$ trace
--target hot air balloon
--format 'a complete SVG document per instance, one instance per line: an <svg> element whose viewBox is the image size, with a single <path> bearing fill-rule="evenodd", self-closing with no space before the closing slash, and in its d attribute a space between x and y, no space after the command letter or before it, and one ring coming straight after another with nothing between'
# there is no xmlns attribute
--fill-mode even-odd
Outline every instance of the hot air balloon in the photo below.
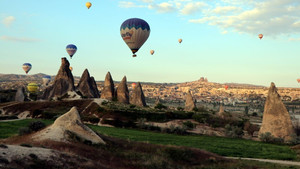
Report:
<svg viewBox="0 0 300 169"><path fill-rule="evenodd" d="M74 68L70 66L69 68L72 72L73 69Z"/></svg>
<svg viewBox="0 0 300 169"><path fill-rule="evenodd" d="M38 85L35 83L29 83L27 86L28 91L31 93L36 93L38 90Z"/></svg>
<svg viewBox="0 0 300 169"><path fill-rule="evenodd" d="M259 34L258 36L261 40L263 38L263 34Z"/></svg>
<svg viewBox="0 0 300 169"><path fill-rule="evenodd" d="M132 85L132 89L135 89L136 85L136 83L132 83L131 87Z"/></svg>
<svg viewBox="0 0 300 169"><path fill-rule="evenodd" d="M47 75L45 75L42 79L43 81L43 83L46 87L48 85L51 80L51 76Z"/></svg>
<svg viewBox="0 0 300 169"><path fill-rule="evenodd" d="M227 85L225 85L224 89L225 87L225 90L227 90L229 86Z"/></svg>
<svg viewBox="0 0 300 169"><path fill-rule="evenodd" d="M182 39L178 39L178 42L181 43L182 41Z"/></svg>
<svg viewBox="0 0 300 169"><path fill-rule="evenodd" d="M86 7L89 9L92 5L90 2L86 2Z"/></svg>
<svg viewBox="0 0 300 169"><path fill-rule="evenodd" d="M133 54L133 57L136 57L136 54L134 54L138 51L148 38L150 34L150 28L147 22L141 19L137 18L130 18L132 19L127 19L127 20L123 22L120 28L120 32L121 36L124 41L128 46L131 50Z"/></svg>
<svg viewBox="0 0 300 169"><path fill-rule="evenodd" d="M297 82L300 83L300 79L297 79Z"/></svg>
<svg viewBox="0 0 300 169"><path fill-rule="evenodd" d="M26 73L26 74L31 70L32 66L30 63L24 63L22 67L23 69Z"/></svg>
<svg viewBox="0 0 300 169"><path fill-rule="evenodd" d="M78 48L74 45L72 44L68 44L70 45L67 45L66 50L72 60L72 56L76 53L77 49Z"/></svg>
<svg viewBox="0 0 300 169"><path fill-rule="evenodd" d="M150 54L153 55L154 54L154 50L150 50Z"/></svg>

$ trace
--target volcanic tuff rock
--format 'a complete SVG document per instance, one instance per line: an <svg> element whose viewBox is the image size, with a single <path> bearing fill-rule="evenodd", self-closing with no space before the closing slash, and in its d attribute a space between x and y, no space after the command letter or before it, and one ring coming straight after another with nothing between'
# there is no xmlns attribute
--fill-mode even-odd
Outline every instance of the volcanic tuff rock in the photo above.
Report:
<svg viewBox="0 0 300 169"><path fill-rule="evenodd" d="M219 117L224 118L225 118L225 113L223 105L221 104L219 108L219 112L217 114Z"/></svg>
<svg viewBox="0 0 300 169"><path fill-rule="evenodd" d="M83 73L77 86L77 90L82 94L82 96L89 98L99 98L100 96L96 83L93 77L90 77L90 75L87 69L85 69Z"/></svg>
<svg viewBox="0 0 300 169"><path fill-rule="evenodd" d="M102 99L113 100L113 99L115 95L114 87L114 83L110 73L109 71L106 75L104 83L104 87L101 93L101 97Z"/></svg>
<svg viewBox="0 0 300 169"><path fill-rule="evenodd" d="M25 94L24 96L25 90L25 89L26 88L22 87L18 89L15 96L15 101L23 102L25 99Z"/></svg>
<svg viewBox="0 0 300 169"><path fill-rule="evenodd" d="M260 129L259 134L269 132L275 137L282 138L286 141L290 139L291 134L295 133L294 132L291 119L289 114L285 106L281 100L280 96L278 93L274 83L272 81L265 104L263 116L263 120L262 125Z"/></svg>
<svg viewBox="0 0 300 169"><path fill-rule="evenodd" d="M69 91L75 91L74 82L73 76L70 69L69 68L70 65L68 61L64 56L62 59L61 57L61 66L55 78L53 85L46 88L44 93L42 97L44 99L50 99L53 97L59 97L64 95Z"/></svg>
<svg viewBox="0 0 300 169"><path fill-rule="evenodd" d="M69 112L68 112L56 119L52 125L36 133L31 138L35 141L50 140L64 142L72 142L74 138L74 136L78 138L82 141L89 141L93 143L94 144L105 144L105 142L92 130L82 123L81 119L76 107L72 107Z"/></svg>
<svg viewBox="0 0 300 169"><path fill-rule="evenodd" d="M196 106L194 100L190 91L189 90L186 96L185 109L187 111L192 111L195 107L196 109Z"/></svg>
<svg viewBox="0 0 300 169"><path fill-rule="evenodd" d="M141 106L142 107L146 106L145 98L142 88L141 84L138 82L132 93L131 97L130 98L130 103L133 104L137 106Z"/></svg>
<svg viewBox="0 0 300 169"><path fill-rule="evenodd" d="M116 91L116 95L118 102L122 103L129 104L129 91L127 85L127 80L125 75L122 80L118 86L117 90Z"/></svg>

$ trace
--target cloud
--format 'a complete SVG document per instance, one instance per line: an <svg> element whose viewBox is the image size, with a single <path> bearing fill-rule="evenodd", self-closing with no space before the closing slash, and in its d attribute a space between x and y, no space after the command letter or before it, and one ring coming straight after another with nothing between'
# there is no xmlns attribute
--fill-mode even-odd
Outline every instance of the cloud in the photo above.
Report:
<svg viewBox="0 0 300 169"><path fill-rule="evenodd" d="M268 33L269 36L275 36L285 34L300 33L300 4L299 0L267 0L265 1L257 1L242 7L236 6L218 6L214 8L209 10L203 11L203 17L198 19L190 19L189 22L196 23L207 23L207 24L220 27L221 29L225 29L229 28L240 33L258 34L259 33Z"/></svg>
<svg viewBox="0 0 300 169"><path fill-rule="evenodd" d="M138 8L145 7L147 6L139 5L135 4L134 2L124 1L120 1L119 3L119 7L124 8Z"/></svg>
<svg viewBox="0 0 300 169"><path fill-rule="evenodd" d="M21 42L37 42L41 40L38 39L31 38L21 37L14 37L6 36L2 36L1 35L0 40L8 41Z"/></svg>
<svg viewBox="0 0 300 169"><path fill-rule="evenodd" d="M187 3L183 8L183 9L180 10L180 13L184 15L188 15L193 14L200 11L201 8L207 5L206 3L202 2L189 2L191 3Z"/></svg>
<svg viewBox="0 0 300 169"><path fill-rule="evenodd" d="M177 10L173 5L173 4L166 2L162 2L164 3L156 4L152 4L148 5L149 10L150 9L154 9L158 11L160 13L166 13L175 12Z"/></svg>
<svg viewBox="0 0 300 169"><path fill-rule="evenodd" d="M224 34L227 34L229 32L225 30L220 33Z"/></svg>
<svg viewBox="0 0 300 169"><path fill-rule="evenodd" d="M213 13L220 14L227 14L231 12L236 12L241 11L241 8L240 7L230 6L219 6L212 10Z"/></svg>
<svg viewBox="0 0 300 169"><path fill-rule="evenodd" d="M300 38L289 38L289 41L300 41Z"/></svg>
<svg viewBox="0 0 300 169"><path fill-rule="evenodd" d="M2 22L6 27L10 27L15 21L17 19L13 16L7 16L9 17L5 17L2 21Z"/></svg>

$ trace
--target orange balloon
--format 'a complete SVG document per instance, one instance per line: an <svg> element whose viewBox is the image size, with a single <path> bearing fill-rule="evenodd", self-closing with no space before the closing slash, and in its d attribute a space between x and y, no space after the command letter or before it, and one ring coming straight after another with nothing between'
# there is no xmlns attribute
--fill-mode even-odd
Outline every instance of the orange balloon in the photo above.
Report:
<svg viewBox="0 0 300 169"><path fill-rule="evenodd" d="M258 36L261 40L263 38L263 34L259 34Z"/></svg>

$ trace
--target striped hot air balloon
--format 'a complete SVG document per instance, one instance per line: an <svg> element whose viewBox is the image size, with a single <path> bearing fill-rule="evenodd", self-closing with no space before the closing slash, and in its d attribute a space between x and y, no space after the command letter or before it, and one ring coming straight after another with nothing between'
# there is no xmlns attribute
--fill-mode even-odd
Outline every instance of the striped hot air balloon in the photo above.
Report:
<svg viewBox="0 0 300 169"><path fill-rule="evenodd" d="M72 56L76 53L77 49L77 47L73 44L69 44L68 46L67 44L66 50L72 60Z"/></svg>
<svg viewBox="0 0 300 169"><path fill-rule="evenodd" d="M43 81L43 83L46 87L48 85L51 80L51 76L47 75L45 75L42 79Z"/></svg>
<svg viewBox="0 0 300 169"><path fill-rule="evenodd" d="M28 91L31 93L36 93L38 90L39 86L35 83L29 83L27 86Z"/></svg>
<svg viewBox="0 0 300 169"><path fill-rule="evenodd" d="M130 18L132 19L127 19L127 20L123 22L120 28L120 32L121 36L124 41L128 46L131 50L133 54L133 57L136 57L136 54L134 54L138 51L148 38L150 34L150 27L147 22L141 19L137 18Z"/></svg>
<svg viewBox="0 0 300 169"><path fill-rule="evenodd" d="M32 66L30 63L24 63L22 66L23 69L26 73L27 75L30 70L31 70Z"/></svg>

